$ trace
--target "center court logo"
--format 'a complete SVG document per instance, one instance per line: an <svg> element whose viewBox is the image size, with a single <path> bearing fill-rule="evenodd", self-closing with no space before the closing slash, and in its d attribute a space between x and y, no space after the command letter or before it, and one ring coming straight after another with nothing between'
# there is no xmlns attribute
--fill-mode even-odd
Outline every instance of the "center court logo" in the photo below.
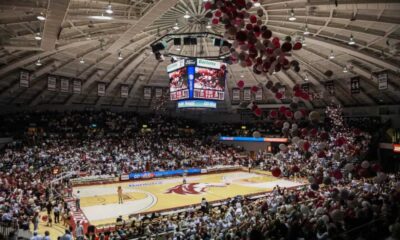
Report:
<svg viewBox="0 0 400 240"><path fill-rule="evenodd" d="M206 192L207 188L212 187L225 187L229 184L225 183L211 183L213 184L205 183L189 183L185 184L181 184L171 188L166 191L166 193L171 194L169 193L174 193L182 195L193 194L198 195L196 194L200 194Z"/></svg>

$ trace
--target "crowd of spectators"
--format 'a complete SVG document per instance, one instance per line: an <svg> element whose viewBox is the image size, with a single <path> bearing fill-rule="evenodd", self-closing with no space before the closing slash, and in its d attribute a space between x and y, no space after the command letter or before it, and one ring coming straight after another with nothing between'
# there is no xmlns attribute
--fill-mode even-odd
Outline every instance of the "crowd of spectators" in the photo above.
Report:
<svg viewBox="0 0 400 240"><path fill-rule="evenodd" d="M248 134L261 129L261 125L254 125L244 129L237 125L221 124L202 124L184 120L158 116L139 116L133 113L101 112L68 112L21 113L4 116L0 121L1 131L17 138L0 153L0 209L1 221L27 230L33 222L33 231L37 230L40 212L52 201L52 207L57 209L65 223L71 215L70 210L60 194L69 187L68 179L60 182L51 182L57 174L68 172L90 175L118 175L134 172L153 171L206 166L240 164L246 166L251 162L253 167L271 171L276 176L291 178L307 178L311 186L294 190L276 188L270 195L253 201L244 197L232 199L218 207L205 211L192 210L182 216L172 215L162 220L153 215L150 219L138 219L115 231L99 234L98 238L113 240L144 236L149 240L155 234L165 233L165 239L358 239L399 239L399 176L382 174L379 165L363 161L371 140L371 134L353 128L325 129L323 125L290 123L280 134L291 139L291 145L280 144L277 152L258 151L254 158L242 158L242 149L222 145L214 137L219 134L238 135L244 131Z"/></svg>

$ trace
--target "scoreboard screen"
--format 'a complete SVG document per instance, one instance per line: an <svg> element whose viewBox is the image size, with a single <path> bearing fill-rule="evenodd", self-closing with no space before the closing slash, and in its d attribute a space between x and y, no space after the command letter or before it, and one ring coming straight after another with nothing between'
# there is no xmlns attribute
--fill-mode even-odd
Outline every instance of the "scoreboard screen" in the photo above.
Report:
<svg viewBox="0 0 400 240"><path fill-rule="evenodd" d="M189 99L194 100L198 99L215 100L224 100L225 92L225 65L218 62L202 59L184 59L186 60L181 60L167 66L168 76L169 74L170 98L172 100L178 100Z"/></svg>

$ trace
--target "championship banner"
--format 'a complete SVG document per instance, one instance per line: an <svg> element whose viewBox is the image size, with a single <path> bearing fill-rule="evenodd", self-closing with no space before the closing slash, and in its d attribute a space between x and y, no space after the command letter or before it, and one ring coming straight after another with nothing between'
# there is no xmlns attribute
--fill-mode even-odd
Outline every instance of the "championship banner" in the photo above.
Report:
<svg viewBox="0 0 400 240"><path fill-rule="evenodd" d="M309 83L303 83L301 86L302 90L307 93L309 93L310 87Z"/></svg>
<svg viewBox="0 0 400 240"><path fill-rule="evenodd" d="M147 100L151 99L152 89L151 87L144 87L144 93L143 97L146 101Z"/></svg>
<svg viewBox="0 0 400 240"><path fill-rule="evenodd" d="M80 94L81 92L81 84L82 84L81 80L73 80L73 93Z"/></svg>
<svg viewBox="0 0 400 240"><path fill-rule="evenodd" d="M250 101L251 99L251 89L249 88L245 88L243 91L243 100L246 101Z"/></svg>
<svg viewBox="0 0 400 240"><path fill-rule="evenodd" d="M325 88L327 91L331 96L335 95L334 81L332 80L330 81L325 82Z"/></svg>
<svg viewBox="0 0 400 240"><path fill-rule="evenodd" d="M20 87L29 88L30 82L30 73L27 71L22 70L20 73Z"/></svg>
<svg viewBox="0 0 400 240"><path fill-rule="evenodd" d="M121 99L122 98L128 98L129 93L129 89L128 85L121 85L120 92Z"/></svg>
<svg viewBox="0 0 400 240"><path fill-rule="evenodd" d="M383 72L378 75L378 89L380 90L384 90L388 89L388 76L387 72Z"/></svg>
<svg viewBox="0 0 400 240"><path fill-rule="evenodd" d="M240 89L236 88L232 89L232 101L240 101Z"/></svg>
<svg viewBox="0 0 400 240"><path fill-rule="evenodd" d="M48 90L51 91L56 91L57 79L55 76L50 76L49 74L48 79Z"/></svg>
<svg viewBox="0 0 400 240"><path fill-rule="evenodd" d="M155 91L155 97L157 98L161 98L162 96L162 91L163 93L162 88L156 88Z"/></svg>
<svg viewBox="0 0 400 240"><path fill-rule="evenodd" d="M65 93L68 92L69 92L69 79L65 78L61 78L61 84L60 91Z"/></svg>
<svg viewBox="0 0 400 240"><path fill-rule="evenodd" d="M263 97L263 91L261 87L259 88L258 88L257 92L255 94L255 100L258 101L262 101Z"/></svg>
<svg viewBox="0 0 400 240"><path fill-rule="evenodd" d="M350 86L351 94L356 94L360 93L361 89L360 88L360 77L356 76L358 77L355 77L351 78Z"/></svg>
<svg viewBox="0 0 400 240"><path fill-rule="evenodd" d="M99 82L97 85L98 92L98 96L105 96L106 86L106 84L104 83Z"/></svg>

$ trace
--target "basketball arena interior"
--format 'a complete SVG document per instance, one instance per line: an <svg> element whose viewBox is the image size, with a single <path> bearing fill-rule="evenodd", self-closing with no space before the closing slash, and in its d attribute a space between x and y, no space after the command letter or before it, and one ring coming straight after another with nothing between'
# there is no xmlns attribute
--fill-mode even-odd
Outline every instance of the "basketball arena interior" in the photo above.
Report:
<svg viewBox="0 0 400 240"><path fill-rule="evenodd" d="M0 0L0 240L323 240L400 240L400 0Z"/></svg>

